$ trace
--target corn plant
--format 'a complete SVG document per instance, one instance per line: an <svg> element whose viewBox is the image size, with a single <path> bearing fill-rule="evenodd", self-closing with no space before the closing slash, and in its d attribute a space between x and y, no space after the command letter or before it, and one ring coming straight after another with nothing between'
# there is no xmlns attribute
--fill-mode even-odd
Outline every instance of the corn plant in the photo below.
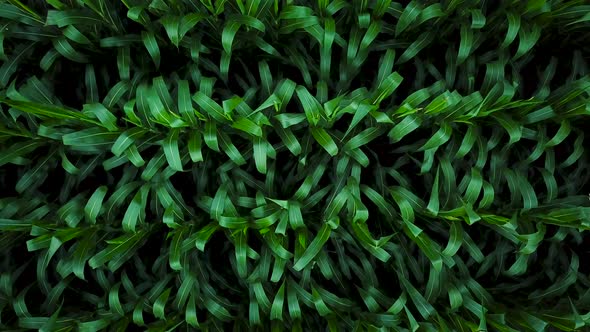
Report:
<svg viewBox="0 0 590 332"><path fill-rule="evenodd" d="M590 268L588 254L590 221L588 132L590 120L590 6L585 0L397 0L45 0L0 0L0 251L0 329L55 331L201 331L582 331L590 324Z"/></svg>

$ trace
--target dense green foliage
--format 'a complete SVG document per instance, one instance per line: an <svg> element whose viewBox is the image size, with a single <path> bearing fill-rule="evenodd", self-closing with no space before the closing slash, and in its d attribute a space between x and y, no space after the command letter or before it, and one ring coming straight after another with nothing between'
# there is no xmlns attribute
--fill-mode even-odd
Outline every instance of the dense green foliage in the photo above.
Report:
<svg viewBox="0 0 590 332"><path fill-rule="evenodd" d="M0 330L39 329L45 331L202 330L385 331L504 331L583 330L590 322L590 272L588 254L590 221L588 132L590 120L590 5L585 1L533 0L494 1L286 0L0 0L0 311Z"/></svg>

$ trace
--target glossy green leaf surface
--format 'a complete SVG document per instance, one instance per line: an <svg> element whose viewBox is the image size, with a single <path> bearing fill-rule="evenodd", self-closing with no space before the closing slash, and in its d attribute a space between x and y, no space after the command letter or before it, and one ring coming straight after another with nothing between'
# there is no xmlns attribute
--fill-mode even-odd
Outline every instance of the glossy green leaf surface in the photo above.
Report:
<svg viewBox="0 0 590 332"><path fill-rule="evenodd" d="M54 0L40 1L0 0L0 250L0 331L587 331L590 327L590 270L587 262L590 225L590 65L590 5L580 0L483 1L473 0L352 1L336 0Z"/></svg>

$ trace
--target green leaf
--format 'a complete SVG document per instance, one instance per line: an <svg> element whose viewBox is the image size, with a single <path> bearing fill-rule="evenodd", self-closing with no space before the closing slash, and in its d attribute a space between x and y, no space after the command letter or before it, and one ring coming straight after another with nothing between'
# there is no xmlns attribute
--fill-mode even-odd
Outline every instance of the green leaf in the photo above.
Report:
<svg viewBox="0 0 590 332"><path fill-rule="evenodd" d="M93 238L92 234L90 234L79 241L73 256L72 271L77 277L86 281L84 272L86 263L92 254L94 247L95 249L96 243Z"/></svg>
<svg viewBox="0 0 590 332"><path fill-rule="evenodd" d="M541 35L541 27L537 25L532 25L531 30L522 28L518 32L519 38L519 45L515 55L514 54L513 61L521 57L534 47Z"/></svg>
<svg viewBox="0 0 590 332"><path fill-rule="evenodd" d="M195 245L198 250L203 251L204 251L205 246L208 241L213 234L218 230L219 226L215 223L210 223L197 232L195 238Z"/></svg>
<svg viewBox="0 0 590 332"><path fill-rule="evenodd" d="M565 120L564 119L561 123L559 130L557 132L554 137L553 137L545 144L545 148L552 147L557 145L561 143L568 137L572 130L569 121Z"/></svg>
<svg viewBox="0 0 590 332"><path fill-rule="evenodd" d="M338 148L332 138L325 129L318 127L311 127L311 133L314 138L328 153L332 156L338 155Z"/></svg>
<svg viewBox="0 0 590 332"><path fill-rule="evenodd" d="M273 301L271 309L270 318L272 320L283 320L283 311L285 288L285 282L283 282L276 295Z"/></svg>
<svg viewBox="0 0 590 332"><path fill-rule="evenodd" d="M466 25L462 25L460 32L461 37L459 49L457 59L457 64L459 65L463 63L467 58L470 54L472 50L474 42L474 36L472 28Z"/></svg>
<svg viewBox="0 0 590 332"><path fill-rule="evenodd" d="M220 139L219 141L222 149L230 158L236 165L240 166L246 164L246 161L240 152L237 148L232 142L229 136L222 131L218 133Z"/></svg>
<svg viewBox="0 0 590 332"><path fill-rule="evenodd" d="M204 138L205 142L208 147L217 152L220 152L218 141L217 128L216 123L213 121L208 121L205 123L205 127Z"/></svg>
<svg viewBox="0 0 590 332"><path fill-rule="evenodd" d="M173 45L177 47L179 46L180 38L179 32L180 24L180 18L175 16L168 15L161 18L161 22L169 38Z"/></svg>
<svg viewBox="0 0 590 332"><path fill-rule="evenodd" d="M33 168L24 173L20 178L16 184L15 189L18 193L22 193L28 190L36 190L43 182L47 178L47 174L45 170L51 166L55 151L53 151Z"/></svg>
<svg viewBox="0 0 590 332"><path fill-rule="evenodd" d="M111 148L111 152L116 156L119 156L125 152L135 141L135 140L140 138L145 135L147 131L141 128L134 127L127 130L121 133Z"/></svg>
<svg viewBox="0 0 590 332"><path fill-rule="evenodd" d="M517 142L521 139L522 135L522 125L520 125L515 121L508 116L502 115L496 114L498 115L492 115L493 118L498 121L503 128L507 131L510 137L510 141L507 143L510 145Z"/></svg>
<svg viewBox="0 0 590 332"><path fill-rule="evenodd" d="M33 140L31 141L16 143L4 151L0 151L0 167L8 163L14 162L17 158L21 157L26 154L31 152L42 146L42 142L40 141Z"/></svg>
<svg viewBox="0 0 590 332"><path fill-rule="evenodd" d="M20 231L29 232L32 226L32 223L27 221L20 220L4 219L0 219L0 228L3 232L8 231Z"/></svg>
<svg viewBox="0 0 590 332"><path fill-rule="evenodd" d="M287 128L285 129L280 127L276 127L278 128L275 128L277 134L281 139L284 144L289 150L292 154L296 156L300 154L302 150L302 148L299 142L291 130Z"/></svg>
<svg viewBox="0 0 590 332"><path fill-rule="evenodd" d="M117 62L118 69L119 71L119 75L121 80L129 80L130 78L131 54L130 47L126 46L128 47L122 47L118 49Z"/></svg>
<svg viewBox="0 0 590 332"><path fill-rule="evenodd" d="M231 51L234 38L241 25L241 24L235 21L229 20L229 21L225 26L222 33L222 45L224 49L227 54L231 54Z"/></svg>
<svg viewBox="0 0 590 332"><path fill-rule="evenodd" d="M80 112L56 106L29 102L9 100L0 99L1 102L20 111L38 116L41 118L62 119L76 120L92 124L100 125L100 123L93 120L87 116Z"/></svg>
<svg viewBox="0 0 590 332"><path fill-rule="evenodd" d="M553 284L546 289L542 290L537 290L530 294L528 298L535 301L545 299L556 297L561 295L567 291L567 289L573 285L577 279L577 273L579 266L579 260L576 254L573 254L571 261L566 273Z"/></svg>
<svg viewBox="0 0 590 332"><path fill-rule="evenodd" d="M187 306L185 312L185 320L188 324L194 328L198 327L199 325L197 314L196 302L195 297L191 294L188 305Z"/></svg>
<svg viewBox="0 0 590 332"><path fill-rule="evenodd" d="M188 81L184 80L180 80L178 83L178 108L181 116L189 123L193 126L197 124L197 120L193 106L190 94L189 85Z"/></svg>
<svg viewBox="0 0 590 332"><path fill-rule="evenodd" d="M228 23L225 26L222 33L222 44L224 49L227 54L231 54L231 51L234 38L237 32L242 25L253 28L262 32L266 31L263 22L254 17L243 15L235 15L227 18Z"/></svg>
<svg viewBox="0 0 590 332"><path fill-rule="evenodd" d="M160 50L158 44L154 35L153 32L142 31L141 38L143 42L144 45L153 61L156 68L159 68L160 64Z"/></svg>
<svg viewBox="0 0 590 332"><path fill-rule="evenodd" d="M451 136L452 130L451 126L447 123L442 123L439 129L423 146L419 148L419 151L423 151L432 149L437 148L444 144L448 142Z"/></svg>
<svg viewBox="0 0 590 332"><path fill-rule="evenodd" d="M508 29L505 36L504 40L501 45L501 48L505 48L513 42L518 34L519 30L520 30L521 20L519 15L512 12L508 12L507 14L508 24Z"/></svg>
<svg viewBox="0 0 590 332"><path fill-rule="evenodd" d="M432 190L430 194L430 197L427 209L431 214L435 216L438 214L440 206L439 191L439 179L440 169L437 168L437 169L433 185L432 186Z"/></svg>
<svg viewBox="0 0 590 332"><path fill-rule="evenodd" d="M267 146L268 142L260 137L255 137L253 143L253 153L256 167L258 171L262 174L267 174Z"/></svg>
<svg viewBox="0 0 590 332"><path fill-rule="evenodd" d="M201 109L214 119L220 123L224 123L231 119L230 115L226 114L221 106L206 95L202 92L198 91L192 98L199 106Z"/></svg>
<svg viewBox="0 0 590 332"><path fill-rule="evenodd" d="M318 124L324 112L322 107L318 101L314 98L304 86L298 86L296 90L297 95L300 102L303 108L309 123L315 126Z"/></svg>
<svg viewBox="0 0 590 332"><path fill-rule="evenodd" d="M398 60L398 64L404 63L410 60L416 56L423 49L434 40L434 34L428 32L424 32L418 36L415 40L402 54Z"/></svg>
<svg viewBox="0 0 590 332"><path fill-rule="evenodd" d="M397 72L395 72L388 75L379 86L374 94L372 105L380 104L383 100L391 95L397 88L402 83L403 79Z"/></svg>
<svg viewBox="0 0 590 332"><path fill-rule="evenodd" d="M182 171L183 169L178 145L179 129L171 129L169 134L166 139L162 140L162 147L168 163L173 170L178 171Z"/></svg>
<svg viewBox="0 0 590 332"><path fill-rule="evenodd" d="M66 38L62 37L60 38L53 39L53 45L56 50L63 56L68 59L75 62L84 63L88 63L88 58L83 54L75 50Z"/></svg>
<svg viewBox="0 0 590 332"><path fill-rule="evenodd" d="M170 247L170 251L169 264L172 269L176 271L179 271L183 269L181 262L181 254L182 256L181 248L182 244L185 239L185 235L189 229L187 227L183 227L176 230L173 237Z"/></svg>
<svg viewBox="0 0 590 332"><path fill-rule="evenodd" d="M447 245L442 253L447 256L450 257L454 256L461 246L463 242L463 230L459 222L452 222L451 224L450 237Z"/></svg>
<svg viewBox="0 0 590 332"><path fill-rule="evenodd" d="M198 162L203 161L201 133L197 131L191 131L188 143L188 148L191 160L194 162Z"/></svg>
<svg viewBox="0 0 590 332"><path fill-rule="evenodd" d="M123 229L127 232L135 232L136 227L137 223L144 219L146 202L147 202L147 197L149 190L149 185L146 184L141 187L132 200L127 209L123 218L122 223Z"/></svg>
<svg viewBox="0 0 590 332"><path fill-rule="evenodd" d="M476 130L474 126L469 126L465 135L457 152L455 156L455 158L462 158L466 156L471 150L477 138L476 134Z"/></svg>
<svg viewBox="0 0 590 332"><path fill-rule="evenodd" d="M397 24L396 23L395 36L399 35L411 24L416 20L421 13L421 8L417 1L411 1L405 8L401 15Z"/></svg>
<svg viewBox="0 0 590 332"><path fill-rule="evenodd" d="M293 319L300 319L301 317L301 307L300 307L296 289L293 287L291 279L289 279L287 289L287 297L289 316Z"/></svg>
<svg viewBox="0 0 590 332"><path fill-rule="evenodd" d="M119 294L120 283L117 283L109 292L108 299L109 297L109 309L117 314L121 316L125 316L125 313L122 306L120 301Z"/></svg>
<svg viewBox="0 0 590 332"><path fill-rule="evenodd" d="M436 312L434 308L423 296L423 295L418 292L409 282L405 277L399 276L400 281L404 287L407 291L419 312L424 319L427 319Z"/></svg>
<svg viewBox="0 0 590 332"><path fill-rule="evenodd" d="M101 211L104 198L107 192L107 186L102 186L96 189L96 190L89 199L84 209L85 215L88 220L93 224L96 224L96 219L100 212Z"/></svg>
<svg viewBox="0 0 590 332"><path fill-rule="evenodd" d="M99 120L103 127L110 131L118 131L119 129L116 123L117 119L105 106L99 103L93 104L85 104L82 112L86 114L91 114Z"/></svg>
<svg viewBox="0 0 590 332"><path fill-rule="evenodd" d="M236 260L238 268L238 275L244 279L247 275L248 271L247 266L247 243L246 245L247 237L246 228L244 231L240 231L236 234L235 243L236 248L235 249Z"/></svg>
<svg viewBox="0 0 590 332"><path fill-rule="evenodd" d="M165 320L165 307L172 288L168 288L157 298L153 305L153 312L154 316L158 319Z"/></svg>
<svg viewBox="0 0 590 332"><path fill-rule="evenodd" d="M107 247L90 258L89 263L90 267L94 269L108 263L108 270L115 271L119 268L141 247L142 243L147 237L147 232L144 230L141 231L124 235L116 239L109 241L110 242Z"/></svg>
<svg viewBox="0 0 590 332"><path fill-rule="evenodd" d="M307 248L303 254L295 263L293 267L296 271L301 271L311 263L314 258L318 255L322 248L329 238L331 233L331 227L326 223L322 225L322 226L318 233L314 239Z"/></svg>
<svg viewBox="0 0 590 332"><path fill-rule="evenodd" d="M160 100L163 104L165 110L172 112L172 111L176 111L176 105L174 104L163 77L160 76L153 79L153 88L157 94Z"/></svg>
<svg viewBox="0 0 590 332"><path fill-rule="evenodd" d="M486 22L486 18L480 9L474 9L472 10L471 11L472 17L472 21L471 28L474 29L480 29L484 27Z"/></svg>
<svg viewBox="0 0 590 332"><path fill-rule="evenodd" d="M262 131L261 127L249 119L244 117L240 117L232 123L232 127L247 133L254 136L261 137L262 135Z"/></svg>
<svg viewBox="0 0 590 332"><path fill-rule="evenodd" d="M373 128L368 128L364 130L352 138L344 145L343 150L352 150L360 147L367 144L380 136L381 136L382 132L381 128L377 127L371 127Z"/></svg>
<svg viewBox="0 0 590 332"><path fill-rule="evenodd" d="M207 16L207 15L200 13L191 13L182 17L179 28L179 40L181 39L200 21L208 17Z"/></svg>
<svg viewBox="0 0 590 332"><path fill-rule="evenodd" d="M422 119L415 114L411 114L406 116L398 123L392 128L388 135L394 143L399 142L402 138L410 133L416 129L419 128L422 123Z"/></svg>
<svg viewBox="0 0 590 332"><path fill-rule="evenodd" d="M41 60L40 62L40 66L44 71L48 71L53 65L60 55L55 49L50 49ZM4 58L3 56L3 60L6 60L5 56ZM88 85L88 83L85 84Z"/></svg>
<svg viewBox="0 0 590 332"><path fill-rule="evenodd" d="M478 198L483 185L483 179L480 171L476 168L472 168L471 171L470 180L467 188L464 195L465 201L473 205Z"/></svg>
<svg viewBox="0 0 590 332"><path fill-rule="evenodd" d="M95 127L68 134L62 136L63 145L69 146L73 149L81 151L100 152L109 148L117 138L118 134L113 132L106 132L99 128Z"/></svg>
<svg viewBox="0 0 590 332"><path fill-rule="evenodd" d="M299 202L295 201L290 201L288 207L288 212L289 222L292 228L292 229L296 230L300 228L304 227L304 223L302 214L301 209L301 205Z"/></svg>
<svg viewBox="0 0 590 332"><path fill-rule="evenodd" d="M2 66L0 66L0 87L6 87L12 75L17 71L19 63L27 56L29 52L31 52L35 43L31 43L29 44L22 44L16 47L13 54L8 60L3 62ZM4 8L6 6L1 6Z"/></svg>

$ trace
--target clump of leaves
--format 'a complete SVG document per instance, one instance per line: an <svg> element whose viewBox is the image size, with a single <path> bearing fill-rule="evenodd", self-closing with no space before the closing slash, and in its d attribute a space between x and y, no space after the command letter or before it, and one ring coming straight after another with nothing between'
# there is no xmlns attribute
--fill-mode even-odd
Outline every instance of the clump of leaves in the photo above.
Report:
<svg viewBox="0 0 590 332"><path fill-rule="evenodd" d="M538 0L490 1L464 0L427 1L159 0L1 0L0 5L0 250L0 328L50 331L146 329L150 331L192 330L469 331L483 330L506 331L581 330L590 324L590 284L587 254L590 207L586 185L590 176L587 133L590 110L589 41L590 7L583 1Z"/></svg>

